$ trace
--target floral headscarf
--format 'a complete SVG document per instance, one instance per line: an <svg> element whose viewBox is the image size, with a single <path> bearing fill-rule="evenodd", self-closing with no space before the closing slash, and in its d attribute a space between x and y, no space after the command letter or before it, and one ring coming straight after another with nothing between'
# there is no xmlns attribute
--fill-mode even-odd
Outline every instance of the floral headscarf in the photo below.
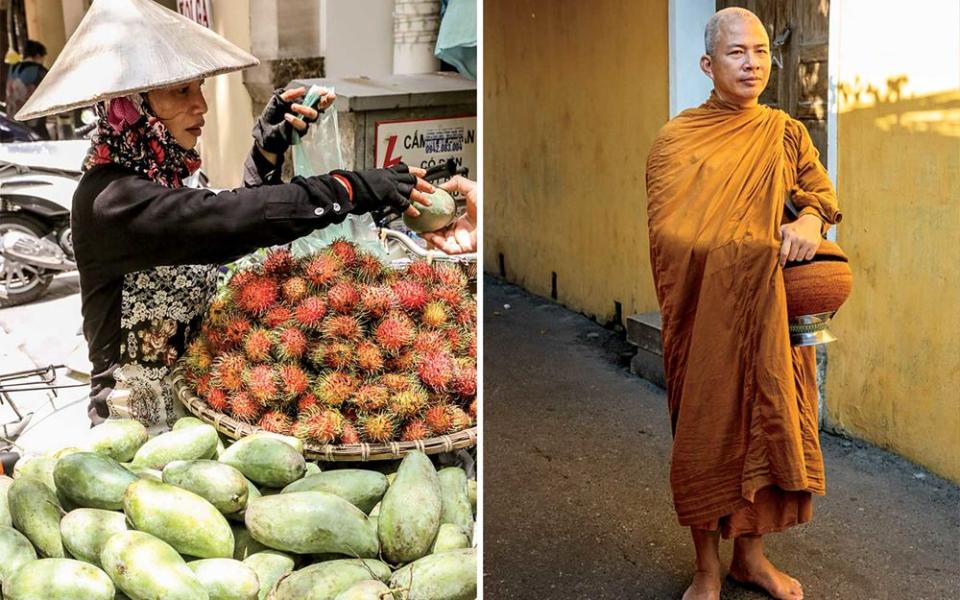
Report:
<svg viewBox="0 0 960 600"><path fill-rule="evenodd" d="M153 112L144 94L139 93L96 103L95 109L99 118L91 147L84 162L83 171L102 164L113 163L133 170L160 184L173 188L181 188L183 180L200 168L200 155L194 150L186 150L179 145L164 124Z"/></svg>

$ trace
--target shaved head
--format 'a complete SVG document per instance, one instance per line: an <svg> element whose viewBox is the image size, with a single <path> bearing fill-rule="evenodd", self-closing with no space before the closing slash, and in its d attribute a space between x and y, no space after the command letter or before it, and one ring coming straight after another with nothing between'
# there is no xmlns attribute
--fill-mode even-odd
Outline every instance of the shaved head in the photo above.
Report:
<svg viewBox="0 0 960 600"><path fill-rule="evenodd" d="M762 25L760 19L753 13L746 9L738 7L728 7L717 12L711 17L706 26L705 31L705 50L706 54L713 56L716 49L716 43L722 29L726 29L731 23L744 21L753 22Z"/></svg>

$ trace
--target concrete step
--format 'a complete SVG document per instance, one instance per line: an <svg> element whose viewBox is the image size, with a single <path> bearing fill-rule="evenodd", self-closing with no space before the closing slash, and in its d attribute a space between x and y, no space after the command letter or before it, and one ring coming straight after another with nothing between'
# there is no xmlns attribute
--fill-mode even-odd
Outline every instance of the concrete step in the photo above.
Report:
<svg viewBox="0 0 960 600"><path fill-rule="evenodd" d="M662 325L661 317L659 312L646 313L628 316L626 321L627 325L627 340L639 349L631 362L631 371L635 374L646 379L659 386L665 388L666 386L663 366L661 333Z"/></svg>

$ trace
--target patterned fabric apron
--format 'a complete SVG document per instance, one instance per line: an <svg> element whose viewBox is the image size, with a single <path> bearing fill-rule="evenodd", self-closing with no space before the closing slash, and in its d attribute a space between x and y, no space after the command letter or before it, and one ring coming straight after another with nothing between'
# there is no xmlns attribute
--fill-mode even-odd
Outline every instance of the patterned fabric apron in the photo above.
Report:
<svg viewBox="0 0 960 600"><path fill-rule="evenodd" d="M116 384L107 401L111 418L134 418L143 423L151 435L170 429L176 420L185 414L184 408L174 397L168 376L173 365L194 333L199 329L202 318L216 289L218 270L216 265L159 266L125 275L122 292L120 365L114 373Z"/></svg>

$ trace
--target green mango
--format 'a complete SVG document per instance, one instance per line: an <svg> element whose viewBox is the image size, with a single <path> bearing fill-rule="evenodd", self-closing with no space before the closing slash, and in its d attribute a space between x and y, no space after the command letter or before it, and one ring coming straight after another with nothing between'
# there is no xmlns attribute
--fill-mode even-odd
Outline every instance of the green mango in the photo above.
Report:
<svg viewBox="0 0 960 600"><path fill-rule="evenodd" d="M40 556L52 558L65 558L59 526L62 509L56 496L47 485L31 477L23 477L14 481L8 492L9 505L14 527L26 536L39 551Z"/></svg>
<svg viewBox="0 0 960 600"><path fill-rule="evenodd" d="M149 533L169 544L180 553L202 558L232 558L234 550L234 539L230 526L223 515L210 503L199 495L166 483L160 483L147 479L140 479L129 486L123 498L123 510L135 529Z"/></svg>
<svg viewBox="0 0 960 600"><path fill-rule="evenodd" d="M103 568L118 588L132 600L209 600L209 596L204 587L174 548L165 542L147 533L139 531L127 531L114 534L108 540L101 551L100 560Z"/></svg>
<svg viewBox="0 0 960 600"><path fill-rule="evenodd" d="M476 548L469 548L431 554L406 565L393 573L389 583L392 589L405 589L407 599L421 598L433 600L473 600L477 594L478 566Z"/></svg>
<svg viewBox="0 0 960 600"><path fill-rule="evenodd" d="M137 475L124 468L116 461L108 456L91 452L78 452L67 456L59 460L54 470L54 478L58 491L77 507L117 510L122 509L122 497L128 486L138 479Z"/></svg>
<svg viewBox="0 0 960 600"><path fill-rule="evenodd" d="M63 558L48 558L34 561L22 566L9 578L3 582L3 597L7 600L104 600L115 600L115 587L109 576L97 567L85 562Z"/></svg>
<svg viewBox="0 0 960 600"><path fill-rule="evenodd" d="M395 479L386 492L381 503L378 519L378 534L383 555L389 561L395 564L411 562L429 553L438 532L441 521L442 507L441 487L437 473L429 458L421 451L412 451L405 456L397 472Z"/></svg>
<svg viewBox="0 0 960 600"><path fill-rule="evenodd" d="M60 522L60 530L64 546L74 558L87 562L100 567L99 556L104 545L111 536L128 529L124 513L99 509L85 508L78 508L66 514Z"/></svg>

